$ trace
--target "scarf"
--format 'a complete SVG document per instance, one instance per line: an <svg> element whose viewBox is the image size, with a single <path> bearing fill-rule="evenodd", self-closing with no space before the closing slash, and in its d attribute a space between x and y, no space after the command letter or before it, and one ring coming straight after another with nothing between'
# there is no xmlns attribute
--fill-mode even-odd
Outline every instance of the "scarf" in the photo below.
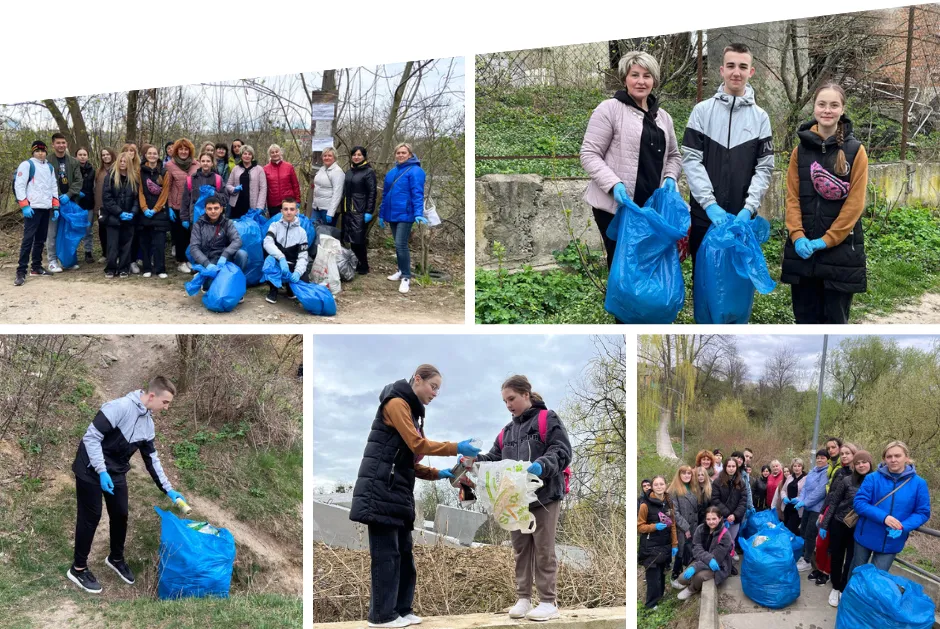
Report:
<svg viewBox="0 0 940 629"><path fill-rule="evenodd" d="M799 493L799 483L806 475L806 473L801 473L799 476L791 475L791 481L787 487L787 497L791 498L796 498Z"/></svg>
<svg viewBox="0 0 940 629"><path fill-rule="evenodd" d="M243 189L239 192L235 207L237 216L242 216L250 210L250 173L251 169L257 166L257 161L252 161L251 165L243 170L239 178L239 184Z"/></svg>
<svg viewBox="0 0 940 629"><path fill-rule="evenodd" d="M184 160L181 159L175 155L172 158L173 162L182 170L188 173L189 169L193 162L192 154Z"/></svg>

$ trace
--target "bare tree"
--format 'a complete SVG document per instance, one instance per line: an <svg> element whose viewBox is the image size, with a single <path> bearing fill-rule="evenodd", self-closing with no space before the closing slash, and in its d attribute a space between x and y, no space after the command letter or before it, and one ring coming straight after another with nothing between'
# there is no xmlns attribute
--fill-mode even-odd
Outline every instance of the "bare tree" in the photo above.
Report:
<svg viewBox="0 0 940 629"><path fill-rule="evenodd" d="M788 344L781 344L766 361L761 381L769 390L773 399L779 399L782 393L796 384L799 376L799 358L792 346Z"/></svg>

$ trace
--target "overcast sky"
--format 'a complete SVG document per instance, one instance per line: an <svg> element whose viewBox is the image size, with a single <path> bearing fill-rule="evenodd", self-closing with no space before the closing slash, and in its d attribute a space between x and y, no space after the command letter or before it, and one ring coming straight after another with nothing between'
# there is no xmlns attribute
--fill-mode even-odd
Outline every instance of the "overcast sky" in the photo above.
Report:
<svg viewBox="0 0 940 629"><path fill-rule="evenodd" d="M313 465L315 486L327 489L336 481L354 481L371 424L377 410L379 393L385 385L402 378L408 379L420 363L432 363L442 372L443 380L439 396L427 406L425 428L427 438L438 441L459 441L479 436L488 449L501 428L511 419L501 399L500 384L508 377L517 373L526 375L551 409L562 409L571 384L575 384L594 355L593 337L578 335L343 335L313 336L314 409ZM422 462L438 468L449 467L455 463L456 457L433 457ZM610 341L624 343L623 337L615 336Z"/></svg>
<svg viewBox="0 0 940 629"><path fill-rule="evenodd" d="M817 368L823 342L823 335L739 335L737 339L737 349L748 367L748 379L755 382L759 380L767 360L777 349L780 345L787 344L793 347L800 359L800 365L809 380ZM914 347L928 350L940 337L927 335L878 335L885 339L895 339L901 348ZM856 338L864 335L829 335L829 351L835 349L844 338ZM809 383L803 382L803 386Z"/></svg>

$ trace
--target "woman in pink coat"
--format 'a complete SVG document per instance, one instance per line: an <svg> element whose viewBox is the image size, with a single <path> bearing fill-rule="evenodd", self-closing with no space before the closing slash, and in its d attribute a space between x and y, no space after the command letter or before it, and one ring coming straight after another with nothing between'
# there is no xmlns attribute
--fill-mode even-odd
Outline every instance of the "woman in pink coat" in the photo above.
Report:
<svg viewBox="0 0 940 629"><path fill-rule="evenodd" d="M625 54L618 64L618 75L625 88L616 92L613 98L603 101L594 111L589 121L580 152L581 165L591 178L583 198L591 206L606 249L608 269L612 263L617 242L607 238L606 231L619 207L636 208L643 206L658 186L674 188L681 169L681 159L672 118L660 105L652 90L660 85L660 68L655 58L644 52L634 51Z"/></svg>

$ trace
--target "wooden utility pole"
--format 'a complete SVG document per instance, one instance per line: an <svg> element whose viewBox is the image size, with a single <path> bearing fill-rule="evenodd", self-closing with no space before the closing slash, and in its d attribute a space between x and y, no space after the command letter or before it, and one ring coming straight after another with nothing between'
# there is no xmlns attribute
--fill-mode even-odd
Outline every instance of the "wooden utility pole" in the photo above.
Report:
<svg viewBox="0 0 940 629"><path fill-rule="evenodd" d="M901 133L900 160L905 162L907 155L907 151L909 124L909 112L910 108L909 99L911 75L913 37L915 13L915 6L909 6L908 25L903 96L902 127Z"/></svg>
<svg viewBox="0 0 940 629"><path fill-rule="evenodd" d="M316 138L325 136L334 137L335 130L338 93L336 83L336 69L324 71L320 90L312 90L310 100L313 109L318 106L331 104L333 108L332 120L314 118L311 121L311 142L315 142ZM313 210L313 191L315 172L322 164L322 150L317 150L312 152L312 170L308 203L309 210ZM312 214L308 210L308 215Z"/></svg>

